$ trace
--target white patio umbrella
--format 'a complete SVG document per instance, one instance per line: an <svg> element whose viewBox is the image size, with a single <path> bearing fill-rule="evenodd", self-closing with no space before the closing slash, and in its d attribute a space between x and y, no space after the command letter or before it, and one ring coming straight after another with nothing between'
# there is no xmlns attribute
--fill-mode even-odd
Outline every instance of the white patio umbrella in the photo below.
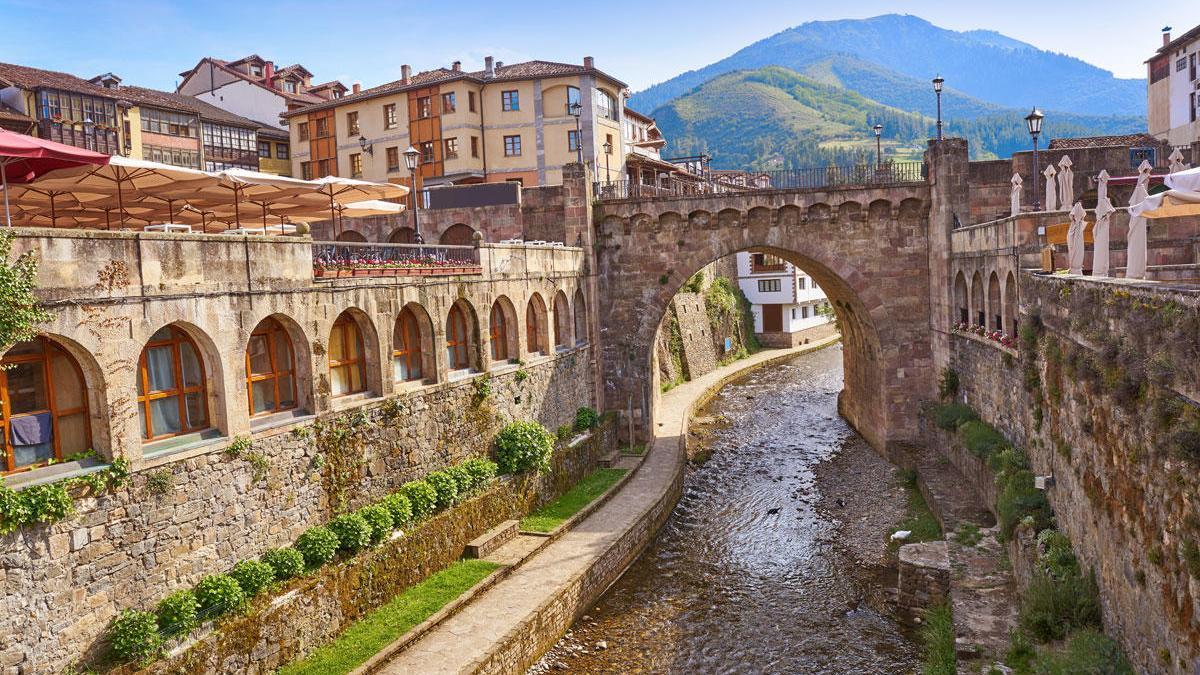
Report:
<svg viewBox="0 0 1200 675"><path fill-rule="evenodd" d="M321 184L320 191L328 197L330 218L334 221L335 229L337 225L337 202L352 203L367 200L377 200L400 199L409 194L409 188L401 185L390 183L381 183L334 176L326 176L314 181Z"/></svg>

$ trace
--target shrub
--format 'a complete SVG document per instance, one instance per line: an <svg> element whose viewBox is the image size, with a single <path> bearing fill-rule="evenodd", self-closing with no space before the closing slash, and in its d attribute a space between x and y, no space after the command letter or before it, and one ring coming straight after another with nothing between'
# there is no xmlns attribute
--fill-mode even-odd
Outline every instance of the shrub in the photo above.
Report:
<svg viewBox="0 0 1200 675"><path fill-rule="evenodd" d="M339 549L354 553L367 547L371 544L372 527L363 517L357 514L350 513L337 516L326 526L335 535L339 543Z"/></svg>
<svg viewBox="0 0 1200 675"><path fill-rule="evenodd" d="M398 529L407 526L413 519L413 509L408 497L403 492L395 492L384 498L379 504L388 510L392 518L393 523L393 527Z"/></svg>
<svg viewBox="0 0 1200 675"><path fill-rule="evenodd" d="M358 513L367 523L370 527L370 543L378 544L386 539L391 533L394 528L394 520L389 510L381 505L369 505L361 508Z"/></svg>
<svg viewBox="0 0 1200 675"><path fill-rule="evenodd" d="M235 564L229 575L236 580L247 598L252 598L273 583L275 578L275 569L267 563L256 560L245 560Z"/></svg>
<svg viewBox="0 0 1200 675"><path fill-rule="evenodd" d="M497 474L497 464L485 458L473 458L467 460L461 465L467 473L471 476L472 482L472 488L477 490L488 484Z"/></svg>
<svg viewBox="0 0 1200 675"><path fill-rule="evenodd" d="M293 548L277 548L266 551L261 557L262 561L271 566L274 572L274 576L277 581L284 581L300 574L304 571L305 559L301 552Z"/></svg>
<svg viewBox="0 0 1200 675"><path fill-rule="evenodd" d="M169 636L185 634L195 628L199 623L197 615L199 607L199 603L194 592L188 589L182 589L172 593L160 601L157 606L157 622L162 634Z"/></svg>
<svg viewBox="0 0 1200 675"><path fill-rule="evenodd" d="M413 520L420 520L433 514L436 510L438 495L437 491L427 482L423 480L407 482L401 487L400 491L408 500L411 506Z"/></svg>
<svg viewBox="0 0 1200 675"><path fill-rule="evenodd" d="M961 426L962 440L965 447L978 457L989 458L1009 445L1005 437L988 424L978 420L971 420Z"/></svg>
<svg viewBox="0 0 1200 675"><path fill-rule="evenodd" d="M996 505L1000 521L1002 538L1007 539L1011 536L1017 524L1027 516L1032 519L1034 528L1039 531L1051 526L1053 522L1053 512L1043 491L1034 488L1034 474L1027 469L1003 473L998 479L1002 486Z"/></svg>
<svg viewBox="0 0 1200 675"><path fill-rule="evenodd" d="M427 475L425 480L436 492L436 509L441 510L447 508L455 503L458 497L458 490L457 483L452 476L445 471L434 471Z"/></svg>
<svg viewBox="0 0 1200 675"><path fill-rule="evenodd" d="M1040 531L1037 539L1039 548L1038 557L1039 568L1051 576L1060 579L1070 575L1079 573L1079 567L1070 540L1065 534L1053 529L1048 529Z"/></svg>
<svg viewBox="0 0 1200 675"><path fill-rule="evenodd" d="M1022 598L1018 624L1035 640L1042 643L1063 639L1075 629L1091 627L1099 628L1101 624L1099 592L1093 575L1084 576L1077 572L1067 574L1060 579L1039 570L1035 572Z"/></svg>
<svg viewBox="0 0 1200 675"><path fill-rule="evenodd" d="M577 411L575 416L574 427L575 431L584 431L596 427L599 423L600 417L597 411L590 407L580 407Z"/></svg>
<svg viewBox="0 0 1200 675"><path fill-rule="evenodd" d="M1106 675L1133 675L1135 671L1127 660L1118 643L1096 630L1090 628L1081 630L1072 635L1064 648L1058 651L1044 651L1037 659L1035 672L1041 675L1073 675L1081 673L1102 673Z"/></svg>
<svg viewBox="0 0 1200 675"><path fill-rule="evenodd" d="M958 393L959 387L959 377L956 371L949 367L944 367L940 373L939 382L939 395L942 400L946 400L952 398Z"/></svg>
<svg viewBox="0 0 1200 675"><path fill-rule="evenodd" d="M935 422L938 427L944 430L951 431L957 430L959 426L969 421L976 419L976 415L969 407L964 404L958 403L952 403L936 407Z"/></svg>
<svg viewBox="0 0 1200 675"><path fill-rule="evenodd" d="M114 620L109 629L109 640L115 654L124 661L146 661L155 656L161 647L162 639L157 626L155 616L149 612L126 609Z"/></svg>
<svg viewBox="0 0 1200 675"><path fill-rule="evenodd" d="M223 614L241 605L246 599L246 594L234 578L225 574L215 574L204 577L195 587L196 598L199 603L201 612L208 616Z"/></svg>
<svg viewBox="0 0 1200 675"><path fill-rule="evenodd" d="M573 426L564 424L558 427L555 433L557 439L561 441L569 439L573 433Z"/></svg>
<svg viewBox="0 0 1200 675"><path fill-rule="evenodd" d="M457 490L458 500L464 499L472 493L475 487L472 476L467 470L462 463L449 467L443 471L454 480Z"/></svg>
<svg viewBox="0 0 1200 675"><path fill-rule="evenodd" d="M293 546L301 553L307 566L311 568L318 567L332 560L336 554L339 546L339 537L326 527L315 526L310 528L300 535Z"/></svg>
<svg viewBox="0 0 1200 675"><path fill-rule="evenodd" d="M955 632L950 608L946 605L939 605L927 611L925 615L925 622L921 629L921 637L925 647L923 675L954 675L956 671L956 655Z"/></svg>
<svg viewBox="0 0 1200 675"><path fill-rule="evenodd" d="M545 427L534 421L516 421L505 426L496 437L498 468L502 473L519 473L529 471L540 472L550 469L550 459L554 445L554 438Z"/></svg>

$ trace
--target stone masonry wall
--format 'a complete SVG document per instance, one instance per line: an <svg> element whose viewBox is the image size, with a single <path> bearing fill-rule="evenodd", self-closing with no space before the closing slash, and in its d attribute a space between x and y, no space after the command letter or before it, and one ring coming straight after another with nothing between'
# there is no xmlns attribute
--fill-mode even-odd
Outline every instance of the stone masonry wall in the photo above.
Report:
<svg viewBox="0 0 1200 675"><path fill-rule="evenodd" d="M697 293L680 292L673 298L673 305L678 320L683 349L683 356L689 376L693 379L700 377L712 371L717 365L717 357L713 348L713 338L704 296Z"/></svg>
<svg viewBox="0 0 1200 675"><path fill-rule="evenodd" d="M98 652L107 623L123 608L148 609L172 590L191 586L206 574L226 571L239 560L255 557L268 548L290 544L305 527L326 522L334 513L375 500L408 480L487 450L494 432L505 420L534 418L551 428L572 422L576 409L592 403L593 386L587 346L524 367L529 376L521 381L514 367L489 378L491 394L480 403L477 379L439 384L353 410L322 415L317 424L348 430L344 442L321 442L311 423L292 425L255 437L253 450L266 456L270 468L260 481L246 459L231 459L219 449L134 474L130 487L98 498L79 498L77 514L52 525L27 528L0 539L0 587L3 591L0 635L11 636L0 643L0 666L5 674L57 671ZM160 495L149 487L150 475L169 476L170 488Z"/></svg>

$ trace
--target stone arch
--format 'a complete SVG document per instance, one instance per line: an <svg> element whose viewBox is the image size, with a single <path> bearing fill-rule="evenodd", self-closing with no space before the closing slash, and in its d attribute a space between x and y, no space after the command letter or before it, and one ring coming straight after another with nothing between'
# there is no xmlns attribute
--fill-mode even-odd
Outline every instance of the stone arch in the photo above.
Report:
<svg viewBox="0 0 1200 675"><path fill-rule="evenodd" d="M862 205L854 201L848 201L840 204L838 208L838 221L844 223L849 223L862 220Z"/></svg>
<svg viewBox="0 0 1200 675"><path fill-rule="evenodd" d="M530 296L526 304L524 325L525 353L529 356L538 356L550 354L550 339L546 304L539 293L535 291Z"/></svg>
<svg viewBox="0 0 1200 675"><path fill-rule="evenodd" d="M509 298L505 295L499 295L493 302L489 313L488 354L492 362L505 362L520 358L520 332L515 307Z"/></svg>
<svg viewBox="0 0 1200 675"><path fill-rule="evenodd" d="M807 217L809 221L823 222L831 220L832 211L831 208L827 203L819 202L809 206L807 213Z"/></svg>
<svg viewBox="0 0 1200 675"><path fill-rule="evenodd" d="M908 224L919 222L922 218L924 207L922 200L910 197L901 201L898 208L898 221Z"/></svg>
<svg viewBox="0 0 1200 675"><path fill-rule="evenodd" d="M572 332L573 319L571 315L570 306L565 293L560 289L553 296L553 328L554 348L559 349L566 349L571 347L573 343Z"/></svg>
<svg viewBox="0 0 1200 675"><path fill-rule="evenodd" d="M803 218L803 212L800 207L793 205L784 205L778 209L778 223L780 227L789 228L799 226Z"/></svg>
<svg viewBox="0 0 1200 675"><path fill-rule="evenodd" d="M979 325L986 326L986 311L984 303L984 295L983 280L979 271L976 271L972 277L971 288L971 321L973 325Z"/></svg>
<svg viewBox="0 0 1200 675"><path fill-rule="evenodd" d="M263 317L250 330L241 344L242 351L247 357L247 370L242 375L242 379L246 386L243 399L247 402L249 414L252 418L256 416L250 389L254 386L253 381L263 379L252 377L250 366L252 359L251 349L257 346L252 344L256 332L272 321L282 330L289 343L287 347L292 351L295 404L282 409L289 410L312 411L314 394L312 387L312 356L308 337L301 326L290 316L280 313L274 313ZM276 372L283 372L278 368L280 355L276 352L275 359ZM273 346L278 350L278 345L267 345Z"/></svg>
<svg viewBox="0 0 1200 675"><path fill-rule="evenodd" d="M444 347L448 372L459 371L473 372L483 370L478 315L472 303L465 298L457 298L447 311L443 325Z"/></svg>
<svg viewBox="0 0 1200 675"><path fill-rule="evenodd" d="M709 228L713 221L712 215L709 211L697 210L689 213L688 218L688 225L689 229L705 229Z"/></svg>
<svg viewBox="0 0 1200 675"><path fill-rule="evenodd" d="M365 235L355 230L350 229L346 229L336 236L336 241L340 242L357 243L365 243L368 241Z"/></svg>
<svg viewBox="0 0 1200 675"><path fill-rule="evenodd" d="M1006 276L1004 292L1004 319L1005 321L1004 332L1011 336L1017 336L1019 325L1019 301L1016 280L1014 273L1010 270Z"/></svg>
<svg viewBox="0 0 1200 675"><path fill-rule="evenodd" d="M660 214L657 223L657 230L678 229L683 221L683 217L679 212L668 211Z"/></svg>
<svg viewBox="0 0 1200 675"><path fill-rule="evenodd" d="M656 220L650 215L643 213L637 213L626 220L631 228L643 231L649 231L653 229L656 224Z"/></svg>
<svg viewBox="0 0 1200 675"><path fill-rule="evenodd" d="M871 222L876 223L886 222L891 220L891 202L885 199L877 199L870 202L868 206L868 218Z"/></svg>
<svg viewBox="0 0 1200 675"><path fill-rule="evenodd" d="M989 314L988 318L989 322L987 326L989 331L1003 330L1003 324L1001 298L1001 290L999 277L996 271L992 271L989 277L988 290L988 310Z"/></svg>
<svg viewBox="0 0 1200 675"><path fill-rule="evenodd" d="M431 316L422 304L415 302L409 302L404 305L393 323L390 354L391 358L391 375L393 382L415 381L425 383L435 382L439 380L435 345L436 339Z"/></svg>
<svg viewBox="0 0 1200 675"><path fill-rule="evenodd" d="M718 227L725 228L736 228L741 226L742 220L742 215L739 210L731 208L727 208L719 211L717 215L717 221Z"/></svg>
<svg viewBox="0 0 1200 675"><path fill-rule="evenodd" d="M198 422L200 412L198 408L189 410L188 414L180 413L179 431L166 435L153 431L154 419L150 419L150 427L142 425L141 436L144 442L152 442L163 438L213 429L224 434L229 432L229 408L228 393L225 389L225 363L215 341L200 326L184 321L175 321L161 326L149 334L142 342L142 350L136 365L135 378L143 377L143 357L156 359L165 358L149 354L146 349L150 343L168 339L164 332L173 329L183 333L196 351L200 361L200 376L204 383L200 390L205 408L203 414L207 422L201 426ZM186 376L178 390L184 392L193 389ZM177 353L180 360L185 358L183 346L180 342ZM137 378L134 385L135 393L139 399ZM152 438L145 437L147 428L151 429ZM164 429L170 426L171 420L164 420ZM152 367L148 359L145 364L147 370ZM148 385L152 390L154 385L151 381Z"/></svg>
<svg viewBox="0 0 1200 675"><path fill-rule="evenodd" d="M970 323L970 315L968 293L966 279L964 274L961 270L956 274L954 286L955 310L956 308L955 321L958 323Z"/></svg>
<svg viewBox="0 0 1200 675"><path fill-rule="evenodd" d="M623 225L624 219L618 216L611 215L604 218L601 224L601 231L603 235L612 236L627 234Z"/></svg>
<svg viewBox="0 0 1200 675"><path fill-rule="evenodd" d="M403 244L412 244L416 243L415 229L408 226L402 226L395 229L388 237L388 243Z"/></svg>
<svg viewBox="0 0 1200 675"><path fill-rule="evenodd" d="M580 287L575 290L573 306L574 329L575 345L583 344L588 342L588 328L587 305L583 288Z"/></svg>
<svg viewBox="0 0 1200 675"><path fill-rule="evenodd" d="M452 225L442 232L439 238L439 245L469 246L474 244L474 236L476 231L468 225L461 223L457 223Z"/></svg>
<svg viewBox="0 0 1200 675"><path fill-rule="evenodd" d="M752 208L747 212L746 221L748 227L755 228L769 228L773 223L773 214L770 208L761 206L757 206Z"/></svg>

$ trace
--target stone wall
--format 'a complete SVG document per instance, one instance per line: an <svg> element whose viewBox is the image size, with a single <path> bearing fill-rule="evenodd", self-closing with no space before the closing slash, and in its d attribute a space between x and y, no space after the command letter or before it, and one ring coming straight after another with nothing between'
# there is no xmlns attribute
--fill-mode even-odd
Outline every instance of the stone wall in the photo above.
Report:
<svg viewBox="0 0 1200 675"><path fill-rule="evenodd" d="M898 552L897 615L901 621L911 626L918 625L928 610L940 604L945 604L950 596L950 566L949 555L946 540L901 545Z"/></svg>
<svg viewBox="0 0 1200 675"><path fill-rule="evenodd" d="M679 325L684 360L689 379L695 379L712 371L717 365L717 356L713 348L714 335L709 319L703 294L686 292L676 293L672 303Z"/></svg>

